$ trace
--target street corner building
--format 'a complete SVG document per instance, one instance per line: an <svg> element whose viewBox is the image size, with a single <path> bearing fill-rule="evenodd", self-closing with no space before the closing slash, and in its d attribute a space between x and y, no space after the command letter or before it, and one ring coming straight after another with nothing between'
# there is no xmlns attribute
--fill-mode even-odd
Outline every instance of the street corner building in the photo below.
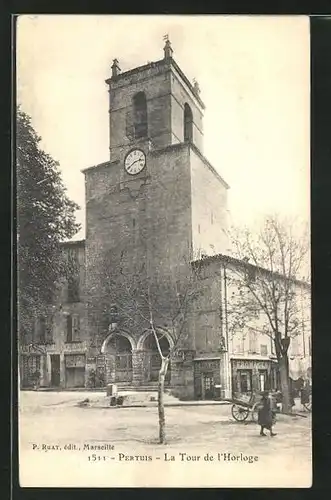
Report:
<svg viewBox="0 0 331 500"><path fill-rule="evenodd" d="M166 388L181 399L231 398L233 394L279 387L276 358L271 339L258 329L243 329L230 334L228 314L231 297L231 271L245 264L227 256L228 209L227 204L228 185L203 154L203 117L205 109L198 83L192 84L175 61L171 44L166 40L163 59L122 72L119 61L114 58L110 76L106 81L109 94L109 161L85 168L86 240L63 243L63 251L72 265L72 276L62 283L55 301L47 306L50 314L36 318L34 330L20 351L21 383L24 389L32 386L35 372L40 373L40 388L101 388L112 382L120 388L149 389L156 387L161 361L153 335L148 326L139 328L129 321L123 323L116 290L107 288L106 282L118 283L120 272L130 276L139 266L148 277L152 277L161 292L170 275L181 283L195 267L199 267L198 285L201 291L187 318L187 333L171 360L166 379ZM291 345L290 358L296 366L296 377L310 369L310 330L305 328ZM163 332L160 344L164 354L174 346L174 339L159 317L157 325ZM297 286L305 288L306 284L298 282Z"/></svg>

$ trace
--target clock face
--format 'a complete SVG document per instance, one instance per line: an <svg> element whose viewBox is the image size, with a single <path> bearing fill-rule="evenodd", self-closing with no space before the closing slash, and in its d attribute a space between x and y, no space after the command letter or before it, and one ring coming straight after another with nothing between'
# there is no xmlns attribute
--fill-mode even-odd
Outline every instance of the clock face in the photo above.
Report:
<svg viewBox="0 0 331 500"><path fill-rule="evenodd" d="M146 158L145 154L142 150L138 149L134 149L127 154L125 158L124 165L126 172L131 175L135 175L141 172L145 166L146 164Z"/></svg>

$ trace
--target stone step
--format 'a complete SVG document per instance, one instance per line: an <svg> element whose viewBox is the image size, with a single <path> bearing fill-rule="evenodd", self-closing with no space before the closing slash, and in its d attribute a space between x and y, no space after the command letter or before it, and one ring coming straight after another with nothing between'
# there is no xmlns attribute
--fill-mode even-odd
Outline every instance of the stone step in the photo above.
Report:
<svg viewBox="0 0 331 500"><path fill-rule="evenodd" d="M122 398L122 406L157 406L157 391L150 390L148 391L136 391L118 390L117 396ZM86 400L79 403L79 406L106 407L110 405L110 397L103 395L98 396L94 394L94 395ZM164 404L178 404L179 400L175 397L169 394L165 393L164 396Z"/></svg>
<svg viewBox="0 0 331 500"><path fill-rule="evenodd" d="M158 392L158 385L156 382L154 385L154 383L136 386L119 383L115 385L117 385L117 389L118 391L143 392L154 391ZM173 387L168 385L166 386L165 387L165 392L170 391Z"/></svg>

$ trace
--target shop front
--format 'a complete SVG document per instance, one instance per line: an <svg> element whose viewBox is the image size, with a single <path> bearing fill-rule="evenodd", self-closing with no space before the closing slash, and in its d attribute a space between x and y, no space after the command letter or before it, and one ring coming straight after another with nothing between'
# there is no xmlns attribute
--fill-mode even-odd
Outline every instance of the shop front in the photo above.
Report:
<svg viewBox="0 0 331 500"><path fill-rule="evenodd" d="M196 399L208 400L212 400L219 397L220 379L220 358L207 359L194 359L194 390Z"/></svg>
<svg viewBox="0 0 331 500"><path fill-rule="evenodd" d="M272 364L271 360L262 360L252 359L248 360L240 359L231 359L232 381L232 392L234 397L237 394L245 394L249 395L253 392L260 392L266 390L272 390L276 389L276 383L274 371L272 368Z"/></svg>
<svg viewBox="0 0 331 500"><path fill-rule="evenodd" d="M37 346L28 345L22 345L20 349L20 386L25 389L42 387L47 385L47 369L46 352Z"/></svg>
<svg viewBox="0 0 331 500"><path fill-rule="evenodd" d="M65 364L65 384L66 388L79 388L85 386L85 374L86 358L85 354L65 354L64 358Z"/></svg>
<svg viewBox="0 0 331 500"><path fill-rule="evenodd" d="M21 371L20 375L21 379L21 384L22 388L37 388L44 385L45 360L45 356L38 353L32 354L22 354L21 357L21 364L20 362Z"/></svg>

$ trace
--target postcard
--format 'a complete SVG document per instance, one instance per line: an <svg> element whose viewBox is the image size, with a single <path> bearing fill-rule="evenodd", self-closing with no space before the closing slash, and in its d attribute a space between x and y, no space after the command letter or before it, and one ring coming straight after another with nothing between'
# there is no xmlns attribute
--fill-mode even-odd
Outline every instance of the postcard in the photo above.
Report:
<svg viewBox="0 0 331 500"><path fill-rule="evenodd" d="M309 18L305 16L73 15L21 15L17 17L16 69L17 81L16 140L18 265L19 479L21 487L292 487L309 488L312 483L311 419L312 397L309 242L310 102L310 63Z"/></svg>

